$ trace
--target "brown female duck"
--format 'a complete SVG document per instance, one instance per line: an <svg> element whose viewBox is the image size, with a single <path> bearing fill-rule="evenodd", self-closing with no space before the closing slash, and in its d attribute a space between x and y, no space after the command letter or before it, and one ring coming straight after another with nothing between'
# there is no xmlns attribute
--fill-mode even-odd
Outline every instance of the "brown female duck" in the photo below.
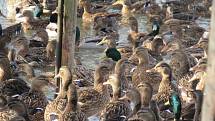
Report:
<svg viewBox="0 0 215 121"><path fill-rule="evenodd" d="M83 112L79 111L77 101L78 101L78 97L77 92L75 85L71 84L70 84L68 88L67 94L68 102L63 113L62 117L62 121L88 121L87 117L86 116Z"/></svg>
<svg viewBox="0 0 215 121"><path fill-rule="evenodd" d="M24 18L23 25L22 23L24 30L25 31L30 29L37 30L35 29L45 28L49 23L49 21L45 20L39 20L35 19L32 11L28 10L24 10L22 14Z"/></svg>
<svg viewBox="0 0 215 121"><path fill-rule="evenodd" d="M72 83L72 74L70 70L67 66L62 66L59 71L59 73L54 77L57 78L61 78L62 82L60 83L62 83L62 87L60 89L58 96L51 102L47 105L45 111L44 116L44 120L47 121L58 119L59 119L61 115L62 117L62 115L67 103L66 94L68 87L69 84Z"/></svg>
<svg viewBox="0 0 215 121"><path fill-rule="evenodd" d="M109 99L110 99L110 95L107 87L103 85L104 80L109 73L110 69L110 68L105 65L99 65L96 69L94 75L94 87L89 87L79 91L79 96L78 103L80 106L80 110L86 114L87 116L88 117L98 113L103 109L106 103L108 103Z"/></svg>
<svg viewBox="0 0 215 121"><path fill-rule="evenodd" d="M80 5L84 7L84 12L82 16L82 20L86 22L94 22L94 18L100 16L107 17L122 16L119 14L113 14L107 13L103 11L101 12L97 11L97 12L92 9L93 8L91 3L89 1L85 0L81 0L80 3Z"/></svg>
<svg viewBox="0 0 215 121"><path fill-rule="evenodd" d="M112 100L108 103L107 103L105 107L102 111L100 118L101 121L112 120L122 121L124 120L132 114L132 111L130 106L128 102L126 101L122 101L118 99L121 97L121 82L120 78L118 74L112 74L114 75L110 75L108 80L102 84L106 85L108 84L112 86L113 94Z"/></svg>
<svg viewBox="0 0 215 121"><path fill-rule="evenodd" d="M134 49L136 47L136 43L138 43L139 42L140 43L139 41L141 37L143 37L147 35L147 33L142 33L138 31L138 22L136 18L134 17L129 17L130 32L127 39L129 40L129 43L130 41Z"/></svg>
<svg viewBox="0 0 215 121"><path fill-rule="evenodd" d="M44 115L45 109L48 103L48 100L43 92L44 87L51 86L52 86L50 82L45 78L47 77L40 75L42 76L38 76L33 79L31 85L31 89L27 92L22 94L19 98L21 100L23 100L27 107L27 108L32 109L40 109L42 110L32 115L30 115L30 118L36 121L44 120Z"/></svg>
<svg viewBox="0 0 215 121"><path fill-rule="evenodd" d="M19 114L16 112L17 111L9 108L7 99L3 96L0 96L0 117L1 115L0 119L3 121L10 121L15 118L19 117Z"/></svg>
<svg viewBox="0 0 215 121"><path fill-rule="evenodd" d="M161 80L159 75L155 73L149 73L145 71L149 69L150 69L149 60L149 54L146 48L140 47L139 47L135 49L131 58L136 56L138 58L139 62L138 66L137 67L134 71L132 77L132 82L135 87L136 87L142 82L147 82L151 84L152 85L154 85L153 89L155 92L158 88L160 81Z"/></svg>

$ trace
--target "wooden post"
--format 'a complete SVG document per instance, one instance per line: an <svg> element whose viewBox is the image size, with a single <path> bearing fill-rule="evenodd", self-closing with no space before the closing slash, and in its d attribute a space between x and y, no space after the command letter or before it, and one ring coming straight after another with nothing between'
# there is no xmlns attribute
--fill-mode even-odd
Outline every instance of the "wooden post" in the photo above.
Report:
<svg viewBox="0 0 215 121"><path fill-rule="evenodd" d="M62 64L65 65L70 66L68 67L72 70L74 70L74 62L75 44L76 27L77 9L77 0L65 0L64 19L64 38L62 51L63 53L62 60Z"/></svg>
<svg viewBox="0 0 215 121"><path fill-rule="evenodd" d="M63 4L63 0L58 0L58 24L57 22L58 26L58 31L57 31L58 33L56 47L56 60L55 71L55 75L57 75L59 71L59 69L61 66L62 49L62 45L63 29L63 7L64 9ZM56 84L58 88L56 91L57 92L59 92L59 90L61 87L60 81L58 78L56 81Z"/></svg>
<svg viewBox="0 0 215 121"><path fill-rule="evenodd" d="M214 121L215 111L215 104L214 106L215 100L215 60L215 33L215 0L213 0L212 9L212 14L210 26L211 26L209 42L208 59L207 75L207 79L204 92L204 98L202 110L202 121Z"/></svg>

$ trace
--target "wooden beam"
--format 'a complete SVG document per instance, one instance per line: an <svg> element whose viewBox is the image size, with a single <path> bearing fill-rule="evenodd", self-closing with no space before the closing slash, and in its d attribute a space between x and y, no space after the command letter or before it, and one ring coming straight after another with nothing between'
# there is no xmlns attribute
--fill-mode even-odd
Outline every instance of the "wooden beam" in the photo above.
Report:
<svg viewBox="0 0 215 121"><path fill-rule="evenodd" d="M215 100L215 60L215 33L215 0L213 0L212 9L212 14L210 26L211 26L209 42L208 58L207 77L204 93L204 98L202 110L202 121L214 121L215 117L215 104L214 106Z"/></svg>
<svg viewBox="0 0 215 121"><path fill-rule="evenodd" d="M63 8L64 10L63 3L64 5L63 0L58 0L58 21L57 25L58 23L58 27L57 34L58 32L56 47L56 58L55 71L55 75L57 75L59 71L59 69L61 66L62 49L62 45L63 29ZM58 88L57 88L56 92L59 92L59 90L61 87L60 80L58 79L56 79L56 84Z"/></svg>
<svg viewBox="0 0 215 121"><path fill-rule="evenodd" d="M65 0L64 19L64 34L63 49L62 64L65 65L70 66L68 67L72 70L74 70L74 62L75 44L76 27L77 11L77 0Z"/></svg>

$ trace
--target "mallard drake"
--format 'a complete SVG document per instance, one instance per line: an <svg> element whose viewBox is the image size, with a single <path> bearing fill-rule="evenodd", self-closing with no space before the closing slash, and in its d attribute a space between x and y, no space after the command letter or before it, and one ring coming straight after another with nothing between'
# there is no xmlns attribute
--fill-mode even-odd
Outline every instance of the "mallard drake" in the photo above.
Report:
<svg viewBox="0 0 215 121"><path fill-rule="evenodd" d="M99 65L96 69L94 73L94 86L93 88L89 88L91 87L79 91L78 93L79 95L78 103L80 106L80 110L86 114L87 116L88 117L98 113L103 109L106 103L108 103L109 99L110 99L110 95L107 87L103 85L104 80L109 73L110 69L110 68L105 65Z"/></svg>
<svg viewBox="0 0 215 121"><path fill-rule="evenodd" d="M118 99L121 97L121 80L118 74L112 74L114 75L110 75L108 80L102 84L106 85L108 85L107 84L112 86L113 94L112 100L108 103L106 105L104 109L102 110L100 118L101 121L112 120L122 121L124 120L131 115L132 111L130 106L128 102L126 101L122 101Z"/></svg>
<svg viewBox="0 0 215 121"><path fill-rule="evenodd" d="M78 103L77 105L78 98L77 91L75 85L71 84L70 84L68 88L67 94L68 102L63 113L62 117L62 121L88 121L88 120L85 114L82 112L78 110Z"/></svg>
<svg viewBox="0 0 215 121"><path fill-rule="evenodd" d="M43 75L39 76L38 76L33 79L31 85L31 89L27 92L26 92L21 95L20 95L19 99L24 101L25 105L26 103L27 108L32 109L39 109L37 108L41 109L41 111L36 113L37 114L30 115L30 118L36 121L44 120L44 112L46 111L44 111L48 103L48 100L42 90L43 90L45 86L51 86L53 87L51 83L44 77L46 76L41 76Z"/></svg>
<svg viewBox="0 0 215 121"><path fill-rule="evenodd" d="M10 101L9 103L6 98L4 96L0 96L0 112L1 116L0 119L3 121L11 121L11 120L16 118L21 116L18 114L23 114L25 113L27 109L23 107L25 106L24 105L20 103L16 102L11 102L11 105L10 103L9 105Z"/></svg>
<svg viewBox="0 0 215 121"><path fill-rule="evenodd" d="M161 79L159 75L155 73L147 73L146 70L150 69L149 60L149 54L147 49L142 47L138 47L134 50L133 54L130 59L131 59L136 56L138 58L139 62L139 63L137 67L134 71L132 77L132 82L135 87L136 87L142 82L147 82L151 84L151 85L155 85L153 87L154 92L155 91L158 89L159 83Z"/></svg>
<svg viewBox="0 0 215 121"><path fill-rule="evenodd" d="M47 105L45 111L44 116L44 120L47 121L58 119L60 119L60 115L61 117L62 115L67 103L66 94L67 89L69 84L72 83L72 74L70 70L67 66L62 66L59 71L59 73L54 77L57 78L61 78L62 82L60 83L62 83L62 87L60 89L58 96L51 102Z"/></svg>

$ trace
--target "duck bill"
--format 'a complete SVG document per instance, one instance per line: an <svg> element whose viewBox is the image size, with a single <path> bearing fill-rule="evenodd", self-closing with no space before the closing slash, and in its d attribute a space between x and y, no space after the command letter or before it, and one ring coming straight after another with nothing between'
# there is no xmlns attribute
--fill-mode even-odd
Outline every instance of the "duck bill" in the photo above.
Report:
<svg viewBox="0 0 215 121"><path fill-rule="evenodd" d="M190 78L188 82L192 82L196 80L200 79L200 76L197 72L196 75L195 73L191 79Z"/></svg>
<svg viewBox="0 0 215 121"><path fill-rule="evenodd" d="M170 102L168 101L163 105L167 106L170 105Z"/></svg>
<svg viewBox="0 0 215 121"><path fill-rule="evenodd" d="M60 78L60 74L56 74L58 75L55 75L54 79Z"/></svg>
<svg viewBox="0 0 215 121"><path fill-rule="evenodd" d="M115 2L112 4L112 6L121 5L123 4L123 0L119 0Z"/></svg>
<svg viewBox="0 0 215 121"><path fill-rule="evenodd" d="M101 45L106 44L106 38L108 37L104 37L100 42L95 45Z"/></svg>
<svg viewBox="0 0 215 121"><path fill-rule="evenodd" d="M191 48L199 48L199 44L196 44L190 47Z"/></svg>
<svg viewBox="0 0 215 121"><path fill-rule="evenodd" d="M145 71L149 73L152 72L156 72L156 69L154 68L150 69Z"/></svg>
<svg viewBox="0 0 215 121"><path fill-rule="evenodd" d="M108 80L105 82L103 82L103 85L110 85L110 81Z"/></svg>

